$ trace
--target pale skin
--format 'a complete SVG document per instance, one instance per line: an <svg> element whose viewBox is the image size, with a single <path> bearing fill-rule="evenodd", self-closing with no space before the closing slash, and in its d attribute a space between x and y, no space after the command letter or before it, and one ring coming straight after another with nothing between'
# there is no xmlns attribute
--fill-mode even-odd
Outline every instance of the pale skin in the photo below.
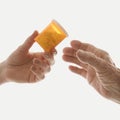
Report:
<svg viewBox="0 0 120 120"><path fill-rule="evenodd" d="M120 69L116 67L112 60L107 52L96 47L92 45L87 43L83 43L78 40L72 40L71 43L71 47L65 47L63 50L63 60L71 63L75 65L70 65L69 68L72 72L81 76L85 78L91 86L95 88L98 92L99 93L106 98L118 103L120 103Z"/></svg>
<svg viewBox="0 0 120 120"><path fill-rule="evenodd" d="M39 81L43 79L44 79L46 73L50 72L51 68L51 66L54 62L54 54L56 54L56 50L55 49L48 53L49 52L42 52L34 53L30 53L29 50L35 42L34 39L38 34L37 30L36 32L35 30L34 32L31 36L26 39L24 43L17 48L6 60L1 63L0 64L0 84L2 84L8 82L26 83L34 83Z"/></svg>

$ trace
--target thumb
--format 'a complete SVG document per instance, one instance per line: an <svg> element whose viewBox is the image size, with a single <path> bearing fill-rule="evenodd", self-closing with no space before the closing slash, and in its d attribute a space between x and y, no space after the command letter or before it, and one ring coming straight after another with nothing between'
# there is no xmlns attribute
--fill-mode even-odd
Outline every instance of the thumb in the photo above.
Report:
<svg viewBox="0 0 120 120"><path fill-rule="evenodd" d="M91 66L96 70L98 71L102 71L105 70L106 65L104 61L100 58L94 55L93 53L81 50L79 50L76 52L76 56L80 62L81 60L82 62Z"/></svg>
<svg viewBox="0 0 120 120"><path fill-rule="evenodd" d="M28 51L31 47L35 41L34 42L34 38L39 34L37 33L39 32L35 31L31 34L33 35L30 35L22 45L23 46L21 46L23 51Z"/></svg>

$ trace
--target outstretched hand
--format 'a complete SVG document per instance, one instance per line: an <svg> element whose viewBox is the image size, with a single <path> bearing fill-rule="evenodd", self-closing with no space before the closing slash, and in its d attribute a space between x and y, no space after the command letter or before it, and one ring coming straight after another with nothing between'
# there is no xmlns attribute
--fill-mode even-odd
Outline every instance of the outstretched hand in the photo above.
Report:
<svg viewBox="0 0 120 120"><path fill-rule="evenodd" d="M101 95L107 98L117 102L120 103L120 71L115 65L111 59L109 55L106 51L99 49L92 45L87 43L83 43L79 41L75 40L74 39L71 43L71 47L68 47L64 48L63 53L64 53L63 58L66 62L74 63L75 64L79 66L72 66L74 65L69 66L69 69L73 72L79 75L80 75L88 80L89 84L93 86Z"/></svg>

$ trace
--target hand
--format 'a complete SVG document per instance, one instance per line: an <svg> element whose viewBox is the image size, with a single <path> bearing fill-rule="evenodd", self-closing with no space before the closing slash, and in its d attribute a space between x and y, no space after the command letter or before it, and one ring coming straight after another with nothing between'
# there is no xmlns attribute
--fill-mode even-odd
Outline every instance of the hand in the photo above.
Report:
<svg viewBox="0 0 120 120"><path fill-rule="evenodd" d="M21 45L9 56L7 60L2 63L2 66L4 66L2 71L4 71L1 73L5 73L2 75L4 75L5 81L12 81L20 83L31 83L36 82L43 79L44 78L46 73L50 71L51 65L52 64L54 60L54 56L53 55L56 51L54 50L49 53L44 52L34 53L30 53L29 50L33 44L34 43L34 39L38 34L38 32L36 31Z"/></svg>
<svg viewBox="0 0 120 120"><path fill-rule="evenodd" d="M120 103L120 71L115 65L111 59L108 53L103 50L97 48L92 45L75 40L74 39L71 43L71 47L68 47L64 48L63 53L64 53L63 58L66 62L74 63L75 64L79 66L72 66L74 65L69 66L69 69L73 72L79 75L80 75L88 80L89 84L93 86L101 95L116 102Z"/></svg>

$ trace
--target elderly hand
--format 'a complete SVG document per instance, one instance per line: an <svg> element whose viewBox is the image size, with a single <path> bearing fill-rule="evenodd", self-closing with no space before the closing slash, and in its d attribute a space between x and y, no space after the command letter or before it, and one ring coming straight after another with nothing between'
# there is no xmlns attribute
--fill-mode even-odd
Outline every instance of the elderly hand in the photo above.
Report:
<svg viewBox="0 0 120 120"><path fill-rule="evenodd" d="M44 78L46 73L50 71L51 67L51 65L54 61L54 53L56 53L56 50L54 50L49 53L44 52L34 53L30 53L29 50L33 44L34 43L34 39L38 34L38 32L36 30L28 39L13 52L2 64L1 62L1 78L3 79L2 82L12 81L20 83L31 83L36 82L43 79Z"/></svg>
<svg viewBox="0 0 120 120"><path fill-rule="evenodd" d="M69 66L69 69L73 72L79 75L80 75L88 80L89 84L93 86L101 95L118 103L120 103L120 69L118 69L112 61L108 53L102 50L97 48L92 45L75 40L74 39L71 43L71 47L68 47L64 48L63 53L64 53L63 57L64 61L76 64L77 66Z"/></svg>

